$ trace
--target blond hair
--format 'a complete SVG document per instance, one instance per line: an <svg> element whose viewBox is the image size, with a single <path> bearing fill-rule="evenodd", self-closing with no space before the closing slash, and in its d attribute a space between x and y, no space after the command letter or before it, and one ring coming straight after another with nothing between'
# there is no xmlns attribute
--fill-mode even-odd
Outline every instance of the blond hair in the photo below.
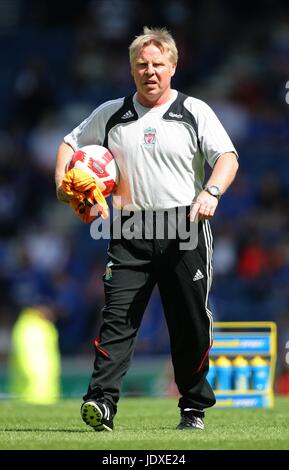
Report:
<svg viewBox="0 0 289 470"><path fill-rule="evenodd" d="M169 31L165 28L149 28L145 26L143 29L143 34L135 37L135 38L129 47L129 53L130 61L131 65L132 65L137 54L142 48L150 44L154 44L163 52L167 52L169 60L172 64L176 64L178 59L178 52L175 41Z"/></svg>

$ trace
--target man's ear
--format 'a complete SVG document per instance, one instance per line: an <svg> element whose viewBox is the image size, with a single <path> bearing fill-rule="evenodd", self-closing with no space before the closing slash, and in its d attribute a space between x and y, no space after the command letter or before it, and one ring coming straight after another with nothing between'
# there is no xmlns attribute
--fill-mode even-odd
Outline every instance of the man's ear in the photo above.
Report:
<svg viewBox="0 0 289 470"><path fill-rule="evenodd" d="M172 64L171 77L174 76L175 72L176 72L176 68L177 64Z"/></svg>

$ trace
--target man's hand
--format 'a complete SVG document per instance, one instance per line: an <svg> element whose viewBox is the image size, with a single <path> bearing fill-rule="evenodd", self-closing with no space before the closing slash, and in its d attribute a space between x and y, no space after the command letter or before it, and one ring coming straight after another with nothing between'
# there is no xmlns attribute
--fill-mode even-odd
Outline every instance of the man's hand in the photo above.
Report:
<svg viewBox="0 0 289 470"><path fill-rule="evenodd" d="M216 208L218 204L218 199L214 196L210 195L207 191L203 190L198 196L191 209L190 214L190 222L197 222L201 220L207 219L211 219L214 215Z"/></svg>

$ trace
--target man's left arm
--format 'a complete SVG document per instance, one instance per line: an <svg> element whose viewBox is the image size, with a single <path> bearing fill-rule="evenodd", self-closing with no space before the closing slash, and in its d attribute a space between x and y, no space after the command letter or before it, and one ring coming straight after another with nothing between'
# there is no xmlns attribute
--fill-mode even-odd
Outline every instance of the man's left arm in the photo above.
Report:
<svg viewBox="0 0 289 470"><path fill-rule="evenodd" d="M207 188L215 186L219 189L221 195L226 191L233 181L236 175L239 166L235 152L226 152L219 156L215 164L210 177L205 186ZM195 221L198 216L198 220L209 219L213 217L218 204L218 197L210 194L208 190L204 190L199 193L193 205L190 214L190 221Z"/></svg>

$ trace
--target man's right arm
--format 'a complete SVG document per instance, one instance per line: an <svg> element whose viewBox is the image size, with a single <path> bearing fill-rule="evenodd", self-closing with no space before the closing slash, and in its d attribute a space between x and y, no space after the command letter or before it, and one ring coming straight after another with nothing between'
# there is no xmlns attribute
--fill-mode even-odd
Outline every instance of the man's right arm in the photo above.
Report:
<svg viewBox="0 0 289 470"><path fill-rule="evenodd" d="M64 142L59 145L56 159L55 180L56 188L56 192L58 200L64 202L69 203L69 199L67 195L63 191L61 188L62 181L65 174L66 173L65 168L67 164L71 158L74 152L71 146Z"/></svg>

